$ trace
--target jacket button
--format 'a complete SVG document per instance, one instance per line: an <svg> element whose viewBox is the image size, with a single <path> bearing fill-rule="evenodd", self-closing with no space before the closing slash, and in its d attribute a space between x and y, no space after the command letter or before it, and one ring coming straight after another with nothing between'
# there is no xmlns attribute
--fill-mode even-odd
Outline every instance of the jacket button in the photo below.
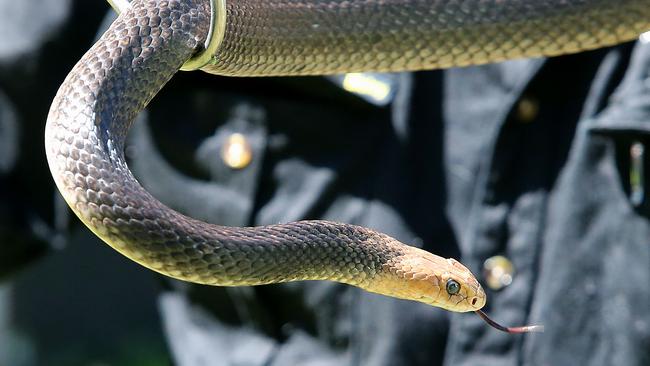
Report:
<svg viewBox="0 0 650 366"><path fill-rule="evenodd" d="M539 110L539 102L536 98L528 96L524 96L517 104L515 112L515 116L518 121L522 123L527 123L531 122L538 116Z"/></svg>
<svg viewBox="0 0 650 366"><path fill-rule="evenodd" d="M499 290L511 284L513 280L514 271L514 267L511 261L507 258L503 256L494 256L485 260L483 266L483 275L486 283L491 290Z"/></svg>
<svg viewBox="0 0 650 366"><path fill-rule="evenodd" d="M252 160L252 155L253 155L251 146L245 136L239 133L232 133L226 140L221 150L221 156L225 164L232 169L242 169L248 166Z"/></svg>

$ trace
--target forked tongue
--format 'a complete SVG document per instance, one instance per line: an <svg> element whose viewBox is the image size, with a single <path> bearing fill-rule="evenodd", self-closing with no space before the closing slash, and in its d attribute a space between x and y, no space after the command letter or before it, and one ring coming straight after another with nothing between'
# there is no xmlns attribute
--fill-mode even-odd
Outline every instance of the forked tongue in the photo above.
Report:
<svg viewBox="0 0 650 366"><path fill-rule="evenodd" d="M499 324L495 321L490 318L487 314L480 310L474 311L485 321L490 325L495 328L499 330L507 333L516 334L523 333L540 332L544 332L544 325L532 325L512 327L506 327Z"/></svg>

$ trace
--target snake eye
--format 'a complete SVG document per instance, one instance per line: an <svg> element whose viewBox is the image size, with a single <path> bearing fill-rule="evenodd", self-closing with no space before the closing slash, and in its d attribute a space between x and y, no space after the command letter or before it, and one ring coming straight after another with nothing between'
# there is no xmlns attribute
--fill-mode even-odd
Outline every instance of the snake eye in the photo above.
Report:
<svg viewBox="0 0 650 366"><path fill-rule="evenodd" d="M460 290L460 284L456 281L452 279L449 279L446 284L446 292L447 290L448 294L453 295L457 294Z"/></svg>

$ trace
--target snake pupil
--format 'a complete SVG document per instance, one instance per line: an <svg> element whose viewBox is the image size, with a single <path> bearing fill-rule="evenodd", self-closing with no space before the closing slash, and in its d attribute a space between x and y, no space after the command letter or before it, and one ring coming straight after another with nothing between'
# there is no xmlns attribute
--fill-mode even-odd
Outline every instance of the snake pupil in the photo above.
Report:
<svg viewBox="0 0 650 366"><path fill-rule="evenodd" d="M446 292L447 290L448 294L453 295L457 294L460 290L460 284L456 281L452 279L449 279L446 284Z"/></svg>

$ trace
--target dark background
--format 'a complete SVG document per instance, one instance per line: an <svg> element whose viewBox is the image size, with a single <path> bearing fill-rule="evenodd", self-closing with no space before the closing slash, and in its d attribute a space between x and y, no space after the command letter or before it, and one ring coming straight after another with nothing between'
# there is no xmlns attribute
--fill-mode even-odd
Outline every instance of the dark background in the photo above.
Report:
<svg viewBox="0 0 650 366"><path fill-rule="evenodd" d="M110 6L102 1L28 0L24 1L0 0L0 156L0 291L0 365L157 365L169 362L156 307L155 290L159 282L154 273L142 269L103 244L69 215L53 186L46 163L43 145L43 131L50 103L66 74L90 46Z"/></svg>

